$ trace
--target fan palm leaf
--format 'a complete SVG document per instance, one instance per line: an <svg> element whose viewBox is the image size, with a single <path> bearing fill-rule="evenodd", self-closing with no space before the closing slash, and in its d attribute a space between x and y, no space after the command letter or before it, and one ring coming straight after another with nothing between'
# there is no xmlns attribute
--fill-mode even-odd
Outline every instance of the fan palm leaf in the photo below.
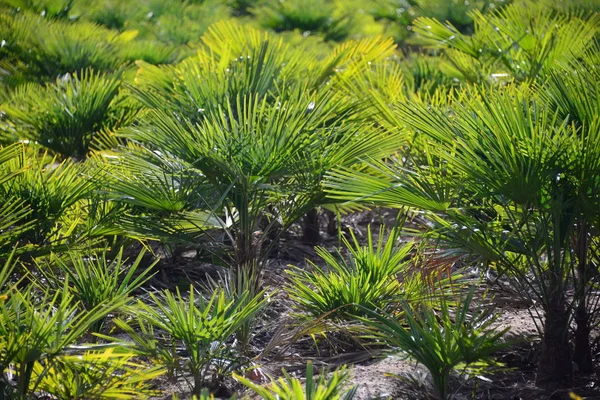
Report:
<svg viewBox="0 0 600 400"><path fill-rule="evenodd" d="M83 160L89 151L94 135L102 129L106 128L107 121L115 109L120 80L118 76L110 77L85 69L81 74L66 75L56 81L56 83L43 86L32 84L21 86L13 92L11 99L2 105L2 111L6 113L8 121L5 125L5 132L17 140L24 139L38 144L49 149L65 158L72 157Z"/></svg>

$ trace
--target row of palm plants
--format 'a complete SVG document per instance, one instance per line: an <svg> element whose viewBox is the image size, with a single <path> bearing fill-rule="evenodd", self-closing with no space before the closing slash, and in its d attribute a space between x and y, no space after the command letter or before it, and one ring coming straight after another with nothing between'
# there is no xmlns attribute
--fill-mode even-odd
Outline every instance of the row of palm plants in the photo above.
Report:
<svg viewBox="0 0 600 400"><path fill-rule="evenodd" d="M463 31L471 31L473 26L472 11L489 12L508 4L506 0L479 0L467 3L460 1L449 2L425 0L378 0L362 4L331 0L313 0L309 3L293 0L282 2L267 0L254 1L242 0L206 0L183 3L175 1L157 2L144 0L135 6L110 0L97 1L81 0L44 0L40 1L4 0L2 5L13 12L28 11L53 20L89 22L119 31L138 31L142 39L148 43L168 44L172 48L185 51L186 46L195 47L199 38L212 23L225 19L234 18L261 28L281 32L296 32L300 34L316 36L320 40L337 41L377 34L393 36L399 41L405 40L410 34L408 27L416 17L431 17L443 21L448 20ZM158 45L156 49L168 55L169 50Z"/></svg>
<svg viewBox="0 0 600 400"><path fill-rule="evenodd" d="M591 371L589 316L598 312L589 298L596 284L597 255L593 247L596 237L598 190L598 98L596 89L587 84L597 81L594 60L598 52L591 50L582 60L572 60L549 72L551 78L534 85L513 84L502 88L475 87L457 91L448 104L401 104L392 111L410 129L419 133L410 152L403 157L384 163L373 160L369 171L359 172L341 169L330 175L327 185L332 196L340 199L382 204L395 207L414 207L424 211L429 221L427 236L441 242L440 250L445 249L446 257L466 257L496 271L516 278L523 296L535 299L544 311L544 323L539 327L542 340L542 354L539 361L538 382L571 382L573 355L569 337L569 326L573 317L577 322L574 357L581 370ZM567 296L568 288L574 288L574 297Z"/></svg>
<svg viewBox="0 0 600 400"><path fill-rule="evenodd" d="M227 21L214 24L196 39L191 56L170 65L149 57L134 63L128 55L137 33L125 29L120 33L68 17L77 7L52 8L49 1L41 16L15 10L2 16L0 31L8 38L0 53L9 75L2 85L12 88L1 97L0 195L0 258L7 260L2 282L1 347L4 396L35 396L44 392L61 399L152 395L148 381L163 373L174 379L183 374L196 397L251 365L255 355L249 350L258 316L268 303L262 273L279 241L302 219L310 222L320 206L341 213L377 206L394 207L424 223L409 242L400 238L409 232L400 225L377 236L369 229L365 245L352 233L335 255L320 247L311 270L289 269L284 292L293 301L300 333L324 338L346 323L353 327L347 331L362 346L400 351L424 365L432 375L437 397L448 398L450 373L474 374L472 367L492 363L492 354L506 347L486 314L469 313L473 291L462 301L467 283L453 265L479 265L513 279L520 294L541 304L539 383L572 383L572 359L582 372L592 369L591 332L597 324L598 214L599 126L597 15L583 15L584 7L532 5L523 13L521 3L495 9L488 4L469 14L475 30L425 17L413 21L419 44L435 48L432 53L405 57L397 53L393 39L371 38L344 42L330 49ZM157 265L143 263L143 253L129 263L124 255L134 242L195 247L199 258L225 267L221 280L200 291L196 288L145 292ZM341 398L345 373L339 371L330 381L309 379L304 390L292 377L263 389L243 377L236 378L264 398ZM312 18L309 10L265 2L264 22L279 32ZM349 20L342 15L311 29L341 40ZM113 337L115 332L125 332L127 339ZM425 9L426 1L410 4ZM239 14L256 12L246 6Z"/></svg>

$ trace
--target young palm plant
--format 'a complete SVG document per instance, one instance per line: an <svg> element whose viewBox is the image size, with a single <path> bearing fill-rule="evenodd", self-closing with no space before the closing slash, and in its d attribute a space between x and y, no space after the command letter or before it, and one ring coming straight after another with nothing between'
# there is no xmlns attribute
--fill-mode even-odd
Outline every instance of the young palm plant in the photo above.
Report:
<svg viewBox="0 0 600 400"><path fill-rule="evenodd" d="M6 137L38 144L50 150L64 159L71 157L82 161L90 150L94 138L102 129L114 129L121 122L128 122L128 117L116 121L111 118L118 111L119 105L118 96L120 81L119 76L108 76L88 70L84 70L79 73L64 75L53 84L40 85L34 84L23 85L14 90L9 101L5 102L1 107L7 118L2 127Z"/></svg>
<svg viewBox="0 0 600 400"><path fill-rule="evenodd" d="M249 388L255 393L265 400L349 400L354 399L358 386L348 387L350 376L345 366L335 371L329 377L324 369L320 372L317 379L314 375L312 363L308 361L307 365L304 385L299 378L293 378L284 370L284 377L277 380L272 380L271 384L267 386L260 386L245 378L236 374L234 378Z"/></svg>
<svg viewBox="0 0 600 400"><path fill-rule="evenodd" d="M191 385L194 395L200 395L202 388L213 388L221 382L222 378L243 367L245 362L232 346L235 334L239 327L258 313L265 303L261 293L246 302L244 296L231 300L227 299L223 290L216 290L208 300L197 294L192 286L186 299L178 290L175 294L168 291L156 295L151 293L152 304L146 304L141 301L138 302L136 314L140 320L163 332L167 343L178 341L183 345L186 355L177 368L191 375L193 381Z"/></svg>
<svg viewBox="0 0 600 400"><path fill-rule="evenodd" d="M439 297L438 313L426 306L420 312L405 304L402 320L370 310L366 310L370 318L365 320L366 324L375 330L374 336L394 348L402 351L428 369L432 377L437 396L441 400L450 399L448 384L450 374L456 369L466 371L472 364L477 364L477 368L481 368L483 364L494 364L492 357L498 351L509 347L511 343L502 341L502 336L510 329L498 330L491 327L495 319L484 309L474 312L469 311L475 289L471 289L466 297L457 302L460 306L455 310L451 309L447 300L443 295Z"/></svg>
<svg viewBox="0 0 600 400"><path fill-rule="evenodd" d="M344 12L347 7L337 7L335 2L328 0L314 0L304 1L292 0L283 2L267 0L251 10L263 27L279 32L297 30L303 33L320 34L327 40L342 41L349 36L357 25L349 12Z"/></svg>
<svg viewBox="0 0 600 400"><path fill-rule="evenodd" d="M174 169L185 174L185 190L148 187L144 192L165 194L165 201L152 201L172 208L176 205L219 215L228 242L232 243L230 254L224 261L234 267L232 271L258 269L245 275L257 277L267 256L281 234L294 222L324 200L320 179L335 165L355 165L361 156L377 158L387 155L395 147L393 135L383 135L374 123L359 124L360 116L351 114L345 95L328 88L327 83L346 70L352 71L372 60L389 55L393 48L389 41L374 40L341 45L322 63L318 63L314 54L295 51L269 35L228 23L218 23L201 38L208 49L174 67L154 67L142 64L139 70L134 91L141 102L150 108L138 125L122 132L124 137L142 144L155 155L144 158L169 176ZM147 195L128 190L123 201L138 203ZM140 187L136 176L117 185L118 193L125 187ZM186 197L184 202L173 202L174 197L182 200ZM259 290L256 282L254 293Z"/></svg>
<svg viewBox="0 0 600 400"><path fill-rule="evenodd" d="M311 319L326 317L335 320L339 319L348 320L363 316L366 310L380 310L391 312L403 301L417 304L427 300L430 296L428 280L423 271L413 270L409 257L414 248L414 243L399 245L398 241L401 228L393 229L387 236L382 226L375 244L370 227L367 234L367 244L361 245L355 235L352 235L353 243L349 242L346 238L342 239L348 252L346 257L340 252L333 254L323 248L317 248L317 252L327 267L322 268L311 262L311 272L298 269L289 270L290 280L286 289L289 295L295 302L298 309L308 313Z"/></svg>
<svg viewBox="0 0 600 400"><path fill-rule="evenodd" d="M106 248L99 252L91 251L84 253L80 251L72 251L62 257L52 253L46 262L38 262L39 271L44 277L45 283L59 289L64 279L68 280L73 298L80 304L84 310L91 310L113 299L120 298L126 299L152 277L151 271L158 261L157 260L142 271L140 265L146 251L141 251L131 264L127 264L127 259L123 259L123 248L120 248L112 260ZM98 332L102 329L105 319L101 319L91 327L91 331ZM52 272L52 268L58 268L60 275Z"/></svg>
<svg viewBox="0 0 600 400"><path fill-rule="evenodd" d="M32 254L40 254L69 245L74 247L89 239L88 235L77 229L85 212L82 202L89 198L97 187L91 178L97 173L97 169L88 164L78 164L69 160L59 163L55 157L50 157L46 154L35 154L23 145L5 148L17 151L10 159L0 165L0 174L5 178L0 180L0 199L8 210L13 210L12 215L7 213L6 218L19 218L7 233L12 239L21 243L20 251ZM19 212L13 209L14 204L21 204L24 208Z"/></svg>
<svg viewBox="0 0 600 400"><path fill-rule="evenodd" d="M53 293L47 290L41 293L31 286L19 290L15 287L3 288L7 296L0 305L0 366L4 372L4 389L10 392L15 391L17 396L25 396L38 390L41 381L33 372L40 368L44 369L52 367L57 358L65 354L71 346L82 340L92 325L123 305L123 298L116 298L99 305L88 311L81 311L69 291L68 280L61 291ZM14 379L5 379L8 372ZM87 349L94 346L82 346ZM43 378L43 373L37 376Z"/></svg>

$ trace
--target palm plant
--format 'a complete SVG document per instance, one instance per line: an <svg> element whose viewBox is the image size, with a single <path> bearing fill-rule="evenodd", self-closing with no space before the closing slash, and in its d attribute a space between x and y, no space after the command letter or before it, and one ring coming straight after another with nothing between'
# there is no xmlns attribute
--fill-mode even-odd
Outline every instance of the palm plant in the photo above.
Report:
<svg viewBox="0 0 600 400"><path fill-rule="evenodd" d="M346 44L337 48L324 65L313 65L313 58L291 50L264 33L223 23L210 29L203 39L209 50L180 66L159 68L143 65L138 72L139 88L135 89L140 101L151 108L138 126L122 131L125 137L142 143L157 156L144 158L164 171L167 167L185 173L186 190L169 190L187 198L178 205L214 213L220 217L228 239L233 245L228 263L233 264L234 270L260 268L281 233L324 198L320 185L323 174L335 165L352 165L359 161L359 156L381 157L393 148L393 135L380 136L378 127L360 125L350 117L345 97L332 90L317 90L335 77L334 68L339 66L340 74L355 74L358 67L388 54L392 48L389 42L370 41ZM139 202L142 196L128 190L125 202ZM163 189L152 187L151 193L166 193ZM131 186L131 179L126 183L117 187ZM172 199L161 203L172 204ZM312 154L321 154L317 160ZM248 276L261 276L251 272Z"/></svg>
<svg viewBox="0 0 600 400"><path fill-rule="evenodd" d="M404 352L411 358L417 361L427 368L431 374L438 398L442 400L449 398L448 387L448 380L452 371L461 369L466 372L470 366L477 364L476 368L480 369L485 364L494 364L492 358L493 354L508 347L511 343L502 341L502 336L510 329L498 330L491 327L495 319L487 310L481 309L473 314L469 310L475 289L471 289L466 298L456 302L461 305L454 313L443 295L439 297L438 313L427 307L420 312L416 312L405 304L403 318L400 322L394 317L368 310L369 319L365 320L367 325L375 329L374 336L380 339L393 348Z"/></svg>
<svg viewBox="0 0 600 400"><path fill-rule="evenodd" d="M11 371L16 379L8 380L4 374L3 389L12 390L12 385L16 382L15 389L17 394L23 396L38 389L39 379L33 380L35 370L42 365L46 368L51 368L56 358L64 354L70 346L82 339L92 325L123 304L123 298L112 299L84 312L79 311L78 303L74 302L66 281L62 290L53 294L47 291L40 293L30 286L20 290L13 288L2 288L8 297L0 305L0 366L3 371Z"/></svg>
<svg viewBox="0 0 600 400"><path fill-rule="evenodd" d="M576 139L564 150L569 151L565 157L570 166L569 173L576 176L567 178L567 187L570 211L573 215L572 249L574 253L577 272L574 276L576 288L575 320L576 324L574 360L582 372L593 372L590 342L590 316L596 312L594 302L590 302L589 295L597 269L594 265L594 254L591 247L598 234L596 233L600 222L598 210L600 203L600 183L596 175L600 165L598 159L600 155L600 118L597 111L600 104L600 92L597 87L600 75L594 67L599 58L600 50L596 47L580 60L570 62L551 74L548 82L544 85L542 94L552 106L559 110L560 116L573 125L576 132Z"/></svg>
<svg viewBox="0 0 600 400"><path fill-rule="evenodd" d="M227 300L242 300L242 305L253 301L253 296L257 290L256 283L261 281L261 277L254 275L260 273L259 268L249 268L238 271L226 270L223 274L219 274L221 279L215 280L209 277L208 289L212 291L223 289ZM245 321L239 326L235 333L237 348L243 355L247 355L250 349L250 345L254 335L254 331L259 321L256 317ZM272 297L273 293L269 293L269 297Z"/></svg>
<svg viewBox="0 0 600 400"><path fill-rule="evenodd" d="M532 297L541 304L546 316L539 335L543 336L537 383L569 383L572 375L570 350L568 336L570 305L565 294L577 257L571 242L578 219L594 213L578 205L578 199L587 199L583 204L594 204L597 200L597 177L587 174L599 159L597 127L588 133L561 117L559 110L538 97L531 88L514 86L499 90L476 89L459 92L450 103L437 107L416 103L397 107L397 118L421 134L414 143L418 151L392 164L374 163L372 172L341 171L332 175L329 183L332 196L339 199L356 199L394 206L410 206L427 211L433 227L432 236L446 244L451 257L478 255L481 262L517 277L523 295Z"/></svg>
<svg viewBox="0 0 600 400"><path fill-rule="evenodd" d="M84 258L82 251L71 251L66 256L60 257L55 254L51 254L48 261L44 263L38 262L39 271L44 276L46 284L59 288L66 277L70 285L70 290L75 301L82 305L83 310L91 310L112 299L123 298L128 299L131 294L138 289L152 277L151 271L158 261L157 260L144 270L138 271L146 251L141 251L131 264L127 266L127 259L123 259L123 247L121 247L113 258L108 254L108 249L104 248L101 252L89 251ZM99 333L106 319L101 319L91 327L92 331ZM57 267L62 274L55 274L51 272L53 267Z"/></svg>
<svg viewBox="0 0 600 400"><path fill-rule="evenodd" d="M2 164L0 168L6 179L0 183L0 198L6 205L16 201L24 207L22 218L9 231L14 240L21 242L21 250L31 254L40 254L69 245L75 247L88 241L88 245L92 245L90 233L93 229L88 230L82 220L86 212L86 199L90 198L96 187L93 177L100 171L90 163L79 164L69 160L59 163L55 157L50 157L46 154L32 154L25 146L17 145L18 154Z"/></svg>
<svg viewBox="0 0 600 400"><path fill-rule="evenodd" d="M10 99L2 105L2 111L7 115L7 120L3 125L4 134L17 140L23 139L40 145L65 158L72 157L80 160L84 159L90 150L94 137L102 129L114 129L121 123L127 123L132 117L122 116L116 120L110 120L118 111L120 104L118 96L120 81L118 76L111 77L85 69L80 74L66 75L58 79L55 84L48 84L44 86L29 84L21 86L14 91Z"/></svg>
<svg viewBox="0 0 600 400"><path fill-rule="evenodd" d="M191 374L193 381L191 385L194 394L200 395L202 389L208 386L218 384L221 379L244 365L244 361L231 346L234 334L245 321L252 319L265 304L261 293L246 302L245 295L229 301L222 290L216 290L208 300L196 294L194 288L190 287L189 298L185 299L178 289L175 294L166 291L158 295L150 294L153 304L145 304L139 300L136 312L139 318L165 334L167 342L180 341L185 349L186 357L177 368Z"/></svg>
<svg viewBox="0 0 600 400"><path fill-rule="evenodd" d="M268 400L350 400L354 398L358 387L354 386L349 388L346 387L350 378L345 366L335 371L328 377L324 369L315 379L312 363L308 361L307 365L304 385L299 378L293 378L283 370L284 377L276 381L272 380L270 385L266 386L260 386L243 377L235 374L234 378L249 388L263 399Z"/></svg>
<svg viewBox="0 0 600 400"><path fill-rule="evenodd" d="M412 242L398 247L399 228L394 229L386 236L382 227L376 244L369 227L366 245L361 246L356 236L352 233L353 244L344 237L342 239L349 253L345 258L339 251L335 256L323 248L317 248L317 255L321 257L327 268L322 268L311 262L311 272L299 269L289 270L290 280L286 288L290 298L294 300L298 309L309 313L311 318L318 318L351 319L365 315L363 310L384 310L391 311L400 304L401 300L418 302L424 299L427 285L419 272L411 271L408 256L413 249Z"/></svg>
<svg viewBox="0 0 600 400"><path fill-rule="evenodd" d="M227 231L233 246L232 260L236 269L255 263L259 267L278 235L315 205L321 195L319 181L324 172L334 165L351 164L357 160L357 156L365 154L382 154L390 145L389 138L379 138L376 131L365 128L357 133L351 125L346 125L340 120L337 127L322 127L323 120L334 118L329 106L335 101L331 96L316 97L300 94L297 98L272 105L255 97L239 98L236 104L224 109L224 116L204 121L201 125L179 124L163 113L153 112L147 115L148 125L130 131L129 137L148 143L152 142L157 149L177 157L173 160L181 165L181 169L193 171L205 188L204 192L212 192L219 203L209 202L212 198L204 198L209 210L218 210L234 222ZM324 155L320 160L311 156L316 153Z"/></svg>
<svg viewBox="0 0 600 400"><path fill-rule="evenodd" d="M30 12L19 12L13 13L5 12L0 19L0 31L5 44L0 50L0 59L4 64L14 66L8 70L24 74L28 81L38 81L53 80L60 76L68 73L72 74L85 69L92 68L97 71L106 71L115 70L124 63L120 55L120 46L125 45L136 37L136 33L131 31L119 32L106 29L93 23L80 21L75 22L58 20L34 14Z"/></svg>
<svg viewBox="0 0 600 400"><path fill-rule="evenodd" d="M157 391L151 388L150 381L160 376L164 371L157 367L151 367L134 361L135 354L128 349L118 348L110 348L103 350L95 350L87 351L80 355L68 355L62 356L52 362L51 367L46 367L41 364L36 364L33 373L33 380L38 391L63 399L85 400L96 399L144 399L158 395Z"/></svg>
<svg viewBox="0 0 600 400"><path fill-rule="evenodd" d="M262 2L256 7L251 10L263 27L274 30L278 32L285 31L298 30L305 33L315 33L322 34L326 40L342 41L352 33L352 29L356 28L351 13L346 14L336 6L335 2L328 0L310 0L309 3L295 0L283 2L273 1L267 0Z"/></svg>
<svg viewBox="0 0 600 400"><path fill-rule="evenodd" d="M586 14L575 10L554 10L545 2L523 3L516 2L508 6L484 15L480 12L474 12L472 16L475 22L475 33L470 36L462 33L449 23L444 23L433 18L418 18L414 23L415 41L428 47L444 50L445 59L440 68L452 77L469 82L493 82L506 77L513 77L519 80L532 80L545 75L554 67L570 59L574 59L583 54L592 43L597 31L599 15L591 13Z"/></svg>

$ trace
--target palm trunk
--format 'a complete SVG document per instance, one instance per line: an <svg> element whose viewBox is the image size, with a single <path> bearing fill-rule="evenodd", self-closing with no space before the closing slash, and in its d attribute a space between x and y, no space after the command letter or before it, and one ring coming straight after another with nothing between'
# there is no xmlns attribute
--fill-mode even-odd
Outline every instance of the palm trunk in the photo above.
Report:
<svg viewBox="0 0 600 400"><path fill-rule="evenodd" d="M203 387L204 386L204 382L200 373L195 373L193 379L194 377L194 387L192 393L194 396L199 398L201 396Z"/></svg>
<svg viewBox="0 0 600 400"><path fill-rule="evenodd" d="M304 216L303 243L309 245L314 245L319 243L321 238L320 235L318 210L315 208L306 213L307 214Z"/></svg>
<svg viewBox="0 0 600 400"><path fill-rule="evenodd" d="M328 219L327 228L327 234L333 237L337 235L338 231L336 216L334 212L327 210L324 212Z"/></svg>
<svg viewBox="0 0 600 400"><path fill-rule="evenodd" d="M544 333L541 346L541 353L538 364L538 372L536 380L536 385L546 387L571 386L573 378L572 353L572 348L568 338L569 315L567 311L565 296L561 285L559 284L560 278L553 274L549 287L549 303L546 310L544 329Z"/></svg>
<svg viewBox="0 0 600 400"><path fill-rule="evenodd" d="M447 383L450 372L439 372L438 376L432 376L434 384L437 397L440 400L447 400L448 396Z"/></svg>
<svg viewBox="0 0 600 400"><path fill-rule="evenodd" d="M581 299L577 306L575 313L576 330L574 340L575 344L573 360L578 366L578 371L582 373L593 373L594 371L592 355L592 350L590 344L590 331L591 333L589 317L585 303L585 299Z"/></svg>
<svg viewBox="0 0 600 400"><path fill-rule="evenodd" d="M588 235L587 225L585 221L579 224L576 242L576 248L578 263L577 270L578 270L576 286L577 284L576 299L577 305L574 318L576 323L575 340L575 345L573 359L577 365L579 372L586 373L593 373L594 371L590 341L590 323L586 303L588 278L587 273L587 260L588 246L587 233Z"/></svg>

